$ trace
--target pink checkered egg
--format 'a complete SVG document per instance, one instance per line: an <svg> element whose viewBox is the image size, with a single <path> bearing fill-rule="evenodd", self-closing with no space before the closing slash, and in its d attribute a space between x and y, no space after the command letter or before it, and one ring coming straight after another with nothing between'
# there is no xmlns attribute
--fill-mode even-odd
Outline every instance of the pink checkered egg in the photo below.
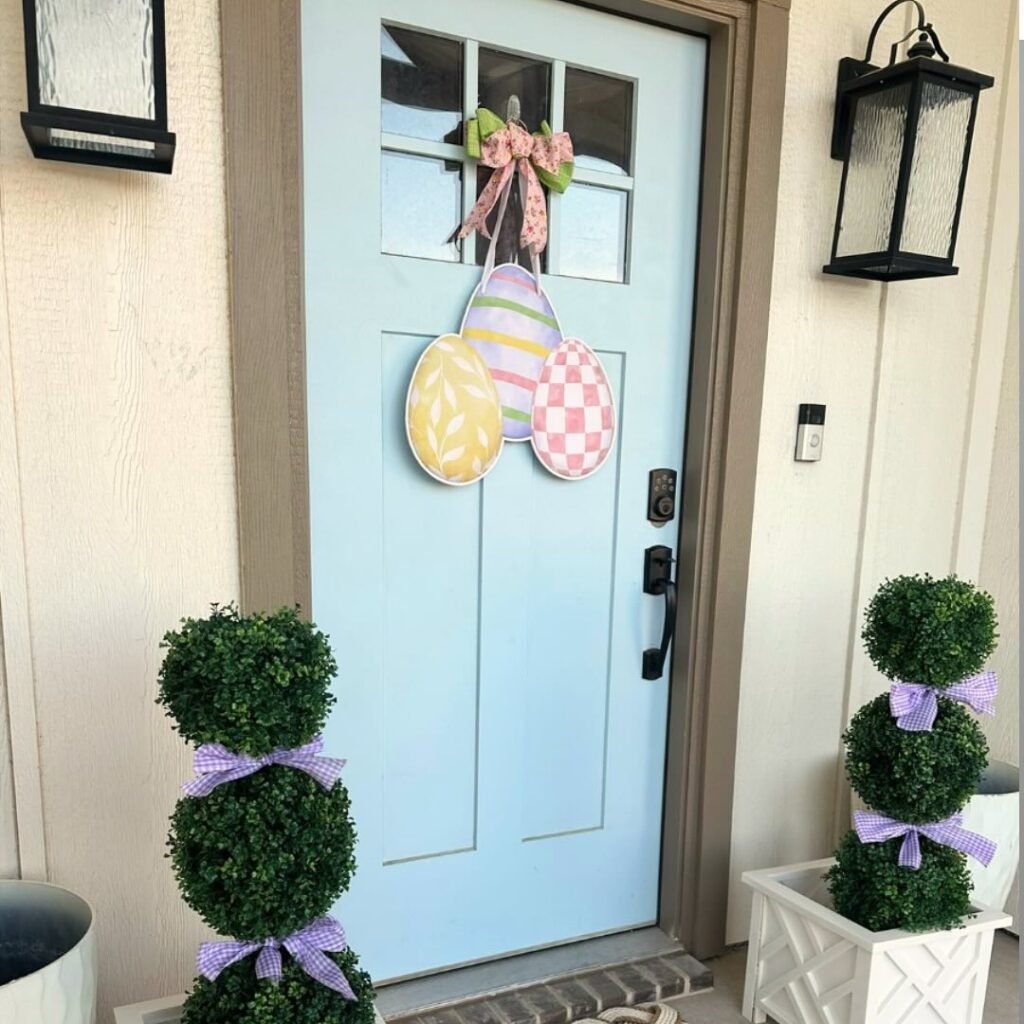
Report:
<svg viewBox="0 0 1024 1024"><path fill-rule="evenodd" d="M614 398L606 373L595 352L579 339L567 338L547 357L540 374L531 411L532 445L539 460L549 472L563 479L574 480L588 476L604 464L614 445L616 422Z"/></svg>

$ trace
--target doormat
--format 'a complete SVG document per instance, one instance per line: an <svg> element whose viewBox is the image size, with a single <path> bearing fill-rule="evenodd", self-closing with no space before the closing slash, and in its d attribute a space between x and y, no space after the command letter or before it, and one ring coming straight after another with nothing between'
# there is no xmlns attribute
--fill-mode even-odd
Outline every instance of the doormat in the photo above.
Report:
<svg viewBox="0 0 1024 1024"><path fill-rule="evenodd" d="M632 1007L615 1007L599 1013L596 1018L584 1018L574 1024L687 1024L678 1011L662 1003L650 1003Z"/></svg>

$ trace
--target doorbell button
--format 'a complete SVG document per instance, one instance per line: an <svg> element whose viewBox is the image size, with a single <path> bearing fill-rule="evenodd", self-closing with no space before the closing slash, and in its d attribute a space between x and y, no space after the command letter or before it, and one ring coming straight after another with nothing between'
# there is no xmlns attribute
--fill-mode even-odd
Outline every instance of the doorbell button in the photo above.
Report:
<svg viewBox="0 0 1024 1024"><path fill-rule="evenodd" d="M796 461L818 461L821 457L825 418L825 406L820 404L801 404L799 408L797 437L794 457Z"/></svg>

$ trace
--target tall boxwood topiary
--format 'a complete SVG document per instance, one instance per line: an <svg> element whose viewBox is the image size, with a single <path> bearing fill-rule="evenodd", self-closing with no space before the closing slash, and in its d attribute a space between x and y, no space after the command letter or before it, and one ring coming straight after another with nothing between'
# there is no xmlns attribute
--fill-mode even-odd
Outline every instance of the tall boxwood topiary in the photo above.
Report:
<svg viewBox="0 0 1024 1024"><path fill-rule="evenodd" d="M328 787L291 765L268 764L243 777L217 785L208 795L182 797L171 819L169 854L184 900L217 932L248 943L289 936L324 915L349 884L354 868L355 831L349 812L349 796L341 780ZM233 606L214 607L207 618L183 620L179 630L167 633L162 644L168 650L159 675L159 699L185 739L196 744L219 744L233 754L256 757L308 745L322 729L335 699L329 689L336 666L325 636L287 607L272 614L243 616ZM223 969L214 982L199 976L185 1006L182 1024L373 1024L373 986L351 949L324 954L341 968L356 998L349 1000L310 976L283 950L281 981L257 978L254 955Z"/></svg>
<svg viewBox="0 0 1024 1024"><path fill-rule="evenodd" d="M924 684L914 689L938 706L934 719L926 729L900 720L888 693L867 703L854 716L844 735L847 779L872 811L908 826L926 826L945 821L962 809L973 793L987 763L987 745L983 733L963 703L963 693L951 688L976 674L995 647L996 625L992 598L969 583L952 577L944 579L913 575L885 581L868 605L862 637L867 651L877 667L899 687L904 683ZM917 931L953 927L969 911L970 881L964 852L917 833L921 863L916 867L899 863L905 835L879 841L875 832L864 842L855 830L843 838L827 878L837 912L874 931L895 928Z"/></svg>

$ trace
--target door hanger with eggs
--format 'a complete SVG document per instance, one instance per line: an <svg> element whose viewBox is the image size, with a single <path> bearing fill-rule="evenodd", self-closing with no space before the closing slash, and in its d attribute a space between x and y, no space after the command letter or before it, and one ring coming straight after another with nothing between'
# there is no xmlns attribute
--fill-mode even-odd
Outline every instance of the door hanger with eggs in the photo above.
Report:
<svg viewBox="0 0 1024 1024"><path fill-rule="evenodd" d="M459 332L436 338L420 356L409 386L406 405L406 432L416 462L436 481L458 487L481 480L497 464L505 442L530 442L537 458L548 472L564 480L584 479L605 464L615 440L616 416L614 397L606 374L596 353L580 339L563 336L555 310L539 282L539 249L534 252L533 273L513 262L494 266L495 247L513 178L504 187L481 281L469 299Z"/></svg>

